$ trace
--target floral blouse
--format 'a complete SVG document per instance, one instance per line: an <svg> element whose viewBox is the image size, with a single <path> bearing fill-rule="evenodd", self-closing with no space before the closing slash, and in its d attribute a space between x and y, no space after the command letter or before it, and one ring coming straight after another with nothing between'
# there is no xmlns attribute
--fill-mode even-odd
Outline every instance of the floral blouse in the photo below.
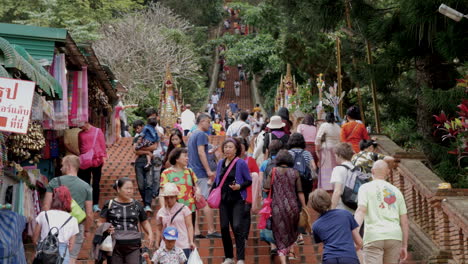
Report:
<svg viewBox="0 0 468 264"><path fill-rule="evenodd" d="M178 198L178 202L186 205L193 213L196 209L194 196L195 192L194 187L198 180L195 174L192 169L187 168L181 171L175 171L173 167L170 167L162 172L161 177L161 188L165 183L170 182L176 184L180 192Z"/></svg>

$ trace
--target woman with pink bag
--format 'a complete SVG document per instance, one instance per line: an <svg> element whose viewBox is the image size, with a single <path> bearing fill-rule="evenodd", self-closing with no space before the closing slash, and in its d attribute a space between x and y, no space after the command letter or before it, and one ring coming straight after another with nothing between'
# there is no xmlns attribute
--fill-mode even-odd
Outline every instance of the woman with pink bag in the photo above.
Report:
<svg viewBox="0 0 468 264"><path fill-rule="evenodd" d="M234 264L233 244L230 234L229 226L231 225L234 233L237 255L237 264L244 264L245 254L245 243L246 241L244 224L250 225L250 221L246 222L246 209L247 187L251 185L252 181L247 163L243 160L239 158L242 149L239 140L232 138L228 138L223 143L221 147L225 158L218 163L216 176L212 191L208 203L214 205L211 202L213 194L220 190L220 200L219 209L222 239L224 249L225 257L223 264Z"/></svg>

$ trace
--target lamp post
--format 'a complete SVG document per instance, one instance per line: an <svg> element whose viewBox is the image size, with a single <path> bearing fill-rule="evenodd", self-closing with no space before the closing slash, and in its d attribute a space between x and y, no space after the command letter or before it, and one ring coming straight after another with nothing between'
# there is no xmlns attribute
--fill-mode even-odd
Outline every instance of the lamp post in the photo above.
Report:
<svg viewBox="0 0 468 264"><path fill-rule="evenodd" d="M438 12L444 15L457 22L458 22L463 18L468 18L468 15L465 15L462 13L444 4L441 4L439 7Z"/></svg>

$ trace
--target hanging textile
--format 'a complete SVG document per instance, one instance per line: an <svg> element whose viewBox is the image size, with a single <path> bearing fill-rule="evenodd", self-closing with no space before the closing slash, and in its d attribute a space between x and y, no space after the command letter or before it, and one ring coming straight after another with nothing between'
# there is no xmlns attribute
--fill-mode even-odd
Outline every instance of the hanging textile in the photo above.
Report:
<svg viewBox="0 0 468 264"><path fill-rule="evenodd" d="M37 93L35 92L33 96L32 108L31 113L31 120L36 121L42 121L43 119L43 102L41 96Z"/></svg>
<svg viewBox="0 0 468 264"><path fill-rule="evenodd" d="M72 126L78 127L88 121L88 84L87 67L82 67L82 71L75 71L69 72L68 87L69 96L68 97L69 103L68 107L69 115L68 117L69 125Z"/></svg>
<svg viewBox="0 0 468 264"><path fill-rule="evenodd" d="M46 101L44 97L41 97L42 102L43 120L43 128L46 129L53 129L55 115L54 108L54 102L52 101Z"/></svg>
<svg viewBox="0 0 468 264"><path fill-rule="evenodd" d="M59 82L62 88L62 100L53 100L54 108L54 119L53 128L56 130L60 130L68 128L68 114L67 79L67 74L65 58L65 54L56 54L54 57L53 62L49 70L50 74Z"/></svg>

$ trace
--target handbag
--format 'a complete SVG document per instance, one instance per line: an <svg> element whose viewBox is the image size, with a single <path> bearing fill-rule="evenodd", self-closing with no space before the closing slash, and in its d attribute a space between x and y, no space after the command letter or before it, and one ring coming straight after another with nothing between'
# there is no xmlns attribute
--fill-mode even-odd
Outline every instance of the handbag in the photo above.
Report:
<svg viewBox="0 0 468 264"><path fill-rule="evenodd" d="M237 156L231 163L228 169L224 175L218 187L217 187L211 191L207 200L208 204L210 207L211 208L219 208L219 204L220 206L222 196L221 195L221 190L224 183L227 177L227 176L230 172L239 159Z"/></svg>
<svg viewBox="0 0 468 264"><path fill-rule="evenodd" d="M276 172L276 167L272 169L272 175L271 179L270 190L267 198L264 199L262 209L259 211L260 217L258 224L258 228L261 229L271 229L271 222L270 217L271 219L271 210L272 212L271 206L272 200L271 195L274 181L274 177ZM269 223L269 219L270 223Z"/></svg>
<svg viewBox="0 0 468 264"><path fill-rule="evenodd" d="M92 146L94 147L90 149L90 150L83 154L82 154L79 156L80 160L80 169L87 169L91 167L92 167L93 163L94 152L94 148L96 141L98 132L98 128L95 128L95 133Z"/></svg>
<svg viewBox="0 0 468 264"><path fill-rule="evenodd" d="M85 212L73 198L71 201L71 210L70 214L77 219L78 223L79 224L85 220L86 218L86 214ZM63 185L61 183L60 177L57 178L58 184L59 186Z"/></svg>
<svg viewBox="0 0 468 264"><path fill-rule="evenodd" d="M310 215L307 209L303 207L301 210L299 220L298 226L299 228L303 228L309 233L311 232Z"/></svg>
<svg viewBox="0 0 468 264"><path fill-rule="evenodd" d="M100 250L108 252L112 252L113 250L112 236L110 235L108 235L101 244L100 246Z"/></svg>
<svg viewBox="0 0 468 264"><path fill-rule="evenodd" d="M193 175L193 171L190 169L188 169L192 179L193 187L193 197L194 195L196 209L203 209L207 204L205 197L202 194L200 198L201 199L196 199L195 192L196 194L195 180L194 182Z"/></svg>

